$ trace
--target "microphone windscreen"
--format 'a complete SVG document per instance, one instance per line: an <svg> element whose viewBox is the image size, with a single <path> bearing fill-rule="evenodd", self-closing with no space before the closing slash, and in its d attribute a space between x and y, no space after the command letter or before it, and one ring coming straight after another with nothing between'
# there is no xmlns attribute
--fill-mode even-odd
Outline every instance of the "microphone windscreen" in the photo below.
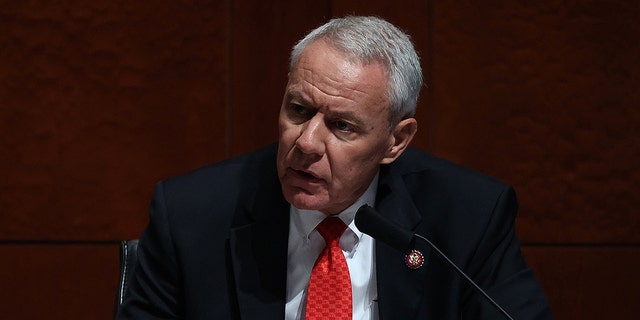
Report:
<svg viewBox="0 0 640 320"><path fill-rule="evenodd" d="M355 218L355 223L357 228L364 233L368 234L375 239L383 242L403 252L409 252L412 248L414 235L413 233L390 221L381 216L375 209L368 205L364 205L358 209Z"/></svg>

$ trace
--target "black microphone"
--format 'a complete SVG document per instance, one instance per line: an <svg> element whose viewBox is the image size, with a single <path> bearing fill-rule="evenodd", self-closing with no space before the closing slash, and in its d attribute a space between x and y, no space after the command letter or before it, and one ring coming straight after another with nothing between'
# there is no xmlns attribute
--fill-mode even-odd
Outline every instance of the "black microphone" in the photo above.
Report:
<svg viewBox="0 0 640 320"><path fill-rule="evenodd" d="M428 239L418 234L413 233L394 223L381 216L375 209L370 206L365 204L358 209L355 218L356 227L361 231L377 240L381 241L396 249L406 253L412 249L414 244L414 238L416 237L426 242L429 247L444 261L471 285L479 293L502 314L508 319L513 320L511 316L452 261L436 246Z"/></svg>
<svg viewBox="0 0 640 320"><path fill-rule="evenodd" d="M370 206L365 204L359 208L355 216L355 223L358 229L374 238L387 244L394 248L406 253L412 249L414 244L414 233L411 232L392 222L387 220L378 214L375 209Z"/></svg>

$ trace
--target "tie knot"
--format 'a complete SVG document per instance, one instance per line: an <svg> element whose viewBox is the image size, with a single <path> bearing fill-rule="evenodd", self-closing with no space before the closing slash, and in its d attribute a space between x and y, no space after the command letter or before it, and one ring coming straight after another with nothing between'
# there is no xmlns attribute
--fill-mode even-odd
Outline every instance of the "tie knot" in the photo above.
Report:
<svg viewBox="0 0 640 320"><path fill-rule="evenodd" d="M334 242L335 240L339 240L341 236L344 232L347 227L345 223L340 219L336 217L328 217L323 220L316 228L316 229L322 236L327 244Z"/></svg>

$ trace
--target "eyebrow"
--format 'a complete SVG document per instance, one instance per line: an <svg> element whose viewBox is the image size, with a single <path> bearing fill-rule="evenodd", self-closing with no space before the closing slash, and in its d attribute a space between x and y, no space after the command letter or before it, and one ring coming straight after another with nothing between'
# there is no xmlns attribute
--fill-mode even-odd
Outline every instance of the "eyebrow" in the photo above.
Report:
<svg viewBox="0 0 640 320"><path fill-rule="evenodd" d="M329 119L337 118L338 119L342 119L350 123L359 128L363 128L365 124L363 120L359 117L356 112L350 111L338 111L332 110L328 107L324 113L328 116ZM299 100L302 105L303 103L305 107L311 108L315 110L319 110L320 108L314 105L307 99L297 92L293 93L293 91L288 97Z"/></svg>
<svg viewBox="0 0 640 320"><path fill-rule="evenodd" d="M341 111L329 110L327 115L333 118L338 118L343 119L350 122L359 127L364 127L365 123L355 112L351 111ZM314 105L309 99L305 98L301 92L293 90L287 90L287 97L291 100L299 100L300 103L307 107L310 107L316 110L321 109Z"/></svg>
<svg viewBox="0 0 640 320"><path fill-rule="evenodd" d="M329 114L333 117L335 117L346 120L346 121L350 122L359 127L363 127L364 123L361 118L358 117L356 113L349 111L345 111L347 112L332 112Z"/></svg>
<svg viewBox="0 0 640 320"><path fill-rule="evenodd" d="M296 91L287 90L286 96L291 100L291 99L302 100L300 101L306 104L309 105L311 104L309 100L304 97L300 92Z"/></svg>

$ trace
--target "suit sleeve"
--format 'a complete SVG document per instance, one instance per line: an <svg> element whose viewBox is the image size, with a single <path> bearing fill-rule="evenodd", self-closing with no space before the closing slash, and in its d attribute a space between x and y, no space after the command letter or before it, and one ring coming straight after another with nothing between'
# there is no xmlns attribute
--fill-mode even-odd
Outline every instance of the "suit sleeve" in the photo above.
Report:
<svg viewBox="0 0 640 320"><path fill-rule="evenodd" d="M520 245L515 233L515 220L517 209L517 203L515 194L512 188L507 187L498 198L485 232L474 256L471 270L478 270L472 276L480 286L504 309L515 319L522 320L530 319L532 320L553 319L546 297L542 291L531 269L528 268L520 249ZM462 319L504 319L505 317L497 311L495 307L478 294L473 294L462 312Z"/></svg>
<svg viewBox="0 0 640 320"><path fill-rule="evenodd" d="M126 295L116 319L175 319L182 318L182 295L180 283L180 275L175 250L173 245L169 223L169 219L166 207L163 185L161 181L156 187L149 211L150 221L140 239L138 249L138 261Z"/></svg>

